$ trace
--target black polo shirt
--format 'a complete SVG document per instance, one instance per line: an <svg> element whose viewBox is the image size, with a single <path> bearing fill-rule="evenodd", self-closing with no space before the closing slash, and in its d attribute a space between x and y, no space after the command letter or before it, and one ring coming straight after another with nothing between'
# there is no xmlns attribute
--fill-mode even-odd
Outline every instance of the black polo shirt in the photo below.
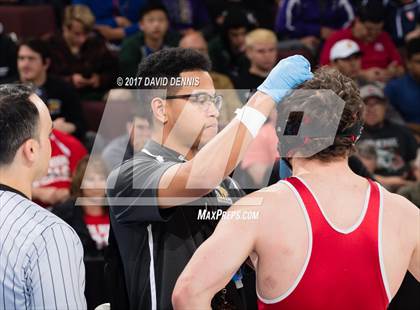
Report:
<svg viewBox="0 0 420 310"><path fill-rule="evenodd" d="M213 232L217 224L217 220L211 219L198 219L199 213L206 209L210 211L225 210L238 199L244 195L242 191L231 178L227 178L214 190L200 199L189 204L160 210L157 203L157 191L160 179L168 168L185 160L175 151L162 146L152 140L147 142L143 150L114 170L108 179L108 193L108 198L111 206L110 211L111 224L119 249L123 265L128 296L131 309L172 309L171 296L177 279L196 250ZM220 308L225 299L232 307L223 309L255 309L255 286L252 272L245 272L243 282L245 287L237 290L232 280L227 287L216 295L212 302L213 308ZM252 299L252 305L244 306L243 296Z"/></svg>

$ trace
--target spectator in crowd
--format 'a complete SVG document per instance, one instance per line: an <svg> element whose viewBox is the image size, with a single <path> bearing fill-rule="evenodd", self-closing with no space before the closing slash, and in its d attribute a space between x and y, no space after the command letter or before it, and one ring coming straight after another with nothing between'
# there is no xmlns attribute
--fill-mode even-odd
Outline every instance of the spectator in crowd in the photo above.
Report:
<svg viewBox="0 0 420 310"><path fill-rule="evenodd" d="M383 30L385 9L382 4L377 1L371 0L364 5L361 5L353 23L350 27L338 31L331 35L325 43L322 50L320 59L321 65L327 65L330 61L330 57L331 49L336 42L345 39L349 39L355 41L359 46L362 53L362 69L361 74L363 78L369 81L378 81L385 82L394 77L400 76L403 72L402 61L399 53L389 35Z"/></svg>
<svg viewBox="0 0 420 310"><path fill-rule="evenodd" d="M162 0L162 3L166 8L169 14L169 17L172 29L185 33L192 30L204 28L206 26L210 23L210 20L206 5L203 0Z"/></svg>
<svg viewBox="0 0 420 310"><path fill-rule="evenodd" d="M375 178L383 185L394 191L400 187L408 183L407 178L410 173L412 161L415 159L417 150L417 142L411 133L408 128L394 123L386 119L385 115L387 107L387 102L383 92L380 88L374 85L365 85L360 90L360 94L365 103L365 110L364 119L365 123L363 133L359 140L367 144L375 147L377 157L375 173Z"/></svg>
<svg viewBox="0 0 420 310"><path fill-rule="evenodd" d="M83 99L102 99L106 90L112 88L115 76L117 72L118 68L116 57L109 51L103 38L92 31L95 22L95 18L89 8L84 5L72 5L65 8L62 29L62 33L49 38L48 42L50 46L51 54L51 58L50 73L61 77L72 84L79 92Z"/></svg>
<svg viewBox="0 0 420 310"><path fill-rule="evenodd" d="M140 9L144 6L147 0L123 0L119 1L109 0L72 0L72 4L83 4L89 6L96 18L96 28L107 40L114 41L118 41L132 35L140 30L138 22Z"/></svg>
<svg viewBox="0 0 420 310"><path fill-rule="evenodd" d="M372 176L374 175L376 168L377 159L377 155L376 150L374 146L368 143L364 143L363 140L356 145L356 151L357 149L356 155L366 168Z"/></svg>
<svg viewBox="0 0 420 310"><path fill-rule="evenodd" d="M66 222L75 230L82 242L85 257L100 257L104 255L103 251L107 245L110 225L108 211L104 204L107 170L104 162L100 158L84 156L79 162L74 172L71 184L70 197L67 201L53 209L53 213L60 217ZM76 205L76 199L81 197L81 204Z"/></svg>
<svg viewBox="0 0 420 310"><path fill-rule="evenodd" d="M141 150L146 142L151 137L151 128L152 124L150 115L150 112L142 111L133 117L133 119L126 124L126 134L125 134L114 139L106 146L102 153L102 157L109 171L110 171L120 165L124 161L132 158L134 154Z"/></svg>
<svg viewBox="0 0 420 310"><path fill-rule="evenodd" d="M420 20L418 20L416 28L412 31L408 33L405 37L406 42L412 40L410 39L419 38L420 36Z"/></svg>
<svg viewBox="0 0 420 310"><path fill-rule="evenodd" d="M276 18L276 10L278 6L279 1L275 0L260 0L258 1L248 0L241 1L245 7L255 15L255 17L258 22L259 27L269 29L274 29L275 20ZM231 2L235 3L235 0L231 1Z"/></svg>
<svg viewBox="0 0 420 310"><path fill-rule="evenodd" d="M216 72L212 70L209 73L213 81L216 90L223 96L224 100L224 104L220 113L218 120L219 124L219 128L223 128L233 119L235 110L241 107L242 105L234 89L234 86L231 80L227 75L220 73ZM208 51L208 46L206 41L203 35L199 32L189 32L180 40L179 47L186 48L191 48L197 50L209 58Z"/></svg>
<svg viewBox="0 0 420 310"><path fill-rule="evenodd" d="M415 31L417 24L420 20L420 1L416 0L386 0L386 10L385 29L391 36L395 44L400 47L404 45L406 37L410 32Z"/></svg>
<svg viewBox="0 0 420 310"><path fill-rule="evenodd" d="M406 46L406 51L407 57L406 61L407 73L401 77L390 81L385 88L385 93L388 98L390 103L401 115L405 121L414 125L420 126L420 46L420 37L409 41Z"/></svg>
<svg viewBox="0 0 420 310"><path fill-rule="evenodd" d="M37 180L33 184L33 199L38 202L41 206L50 208L62 203L70 197L71 178L79 162L87 153L87 151L83 145L75 138L69 135L54 129L50 137L52 151L49 163L47 175Z"/></svg>
<svg viewBox="0 0 420 310"><path fill-rule="evenodd" d="M221 28L221 33L209 42L209 53L213 70L227 75L231 77L237 77L240 71L249 66L249 64L245 55L245 39L246 35L254 26L252 19L249 16L246 11L238 9L227 11Z"/></svg>
<svg viewBox="0 0 420 310"><path fill-rule="evenodd" d="M221 25L227 12L231 10L247 10L258 23L258 27L269 29L274 29L274 24L279 1L277 0L261 0L257 1L253 0L203 0L207 5L208 11L211 18L217 25Z"/></svg>
<svg viewBox="0 0 420 310"><path fill-rule="evenodd" d="M80 238L84 251L84 260L86 267L86 286L85 293L88 309L95 309L98 305L109 301L109 293L105 284L104 267L104 254L108 245L108 239L110 228L110 222L108 212L108 207L104 204L105 196L105 187L107 172L105 165L101 159L97 157L91 157L85 156L79 163L72 177L71 192L70 198L65 202L55 207L52 212L61 218L71 226Z"/></svg>
<svg viewBox="0 0 420 310"><path fill-rule="evenodd" d="M331 49L330 54L330 65L340 71L344 75L351 78L356 81L359 82L360 78L361 68L361 58L362 54L360 50L359 45L355 42L346 38L335 43ZM360 85L362 83L357 83Z"/></svg>
<svg viewBox="0 0 420 310"><path fill-rule="evenodd" d="M36 88L36 93L47 105L54 124L55 129L69 134L73 134L79 138L83 138L83 122L80 102L76 90L68 83L58 78L51 76L47 72L51 62L50 55L47 43L38 39L32 39L19 44L17 64L20 82L33 84Z"/></svg>
<svg viewBox="0 0 420 310"><path fill-rule="evenodd" d="M335 43L331 50L330 55L330 65L336 68L343 74L353 79L359 87L370 83L361 75L361 56L362 54L359 47L357 43L351 40L347 39L343 39ZM387 110L386 117L398 123L405 124L399 113L393 106L389 106ZM349 157L352 159L352 156Z"/></svg>
<svg viewBox="0 0 420 310"><path fill-rule="evenodd" d="M17 47L15 43L7 34L0 32L0 84L16 81L17 77L16 58L17 51Z"/></svg>
<svg viewBox="0 0 420 310"><path fill-rule="evenodd" d="M245 52L250 64L249 68L242 68L238 76L234 78L234 84L236 89L240 90L251 90L251 93L255 92L256 88L261 84L275 65L277 61L277 38L274 32L264 29L259 28L252 31L247 34L245 40ZM246 98L242 98L244 103Z"/></svg>
<svg viewBox="0 0 420 310"><path fill-rule="evenodd" d="M349 0L340 1L336 0L319 1L303 0L291 1L293 0L285 0L280 2L275 26L275 30L281 38L294 39L299 39L305 45L311 49L316 49L320 43L320 39L325 40L336 30L349 26L354 18L354 13L353 8Z"/></svg>
<svg viewBox="0 0 420 310"><path fill-rule="evenodd" d="M418 207L420 208L420 151L418 148L417 152L417 156L414 163L413 168L413 173L416 181L412 184L401 187L398 191L398 194L402 195L408 199Z"/></svg>
<svg viewBox="0 0 420 310"><path fill-rule="evenodd" d="M142 32L133 35L125 40L124 41L119 55L120 69L121 74L128 77L135 77L137 72L137 68L142 59L157 51L170 46L177 46L179 38L177 34L172 32L168 32L169 26L169 18L167 10L162 4L156 3L152 3L145 6L140 13L140 25Z"/></svg>

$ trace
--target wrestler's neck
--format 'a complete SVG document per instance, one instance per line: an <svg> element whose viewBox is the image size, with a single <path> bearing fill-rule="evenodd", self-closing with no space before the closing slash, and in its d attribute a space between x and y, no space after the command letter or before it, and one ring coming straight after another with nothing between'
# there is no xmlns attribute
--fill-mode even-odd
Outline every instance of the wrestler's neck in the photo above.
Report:
<svg viewBox="0 0 420 310"><path fill-rule="evenodd" d="M301 176L307 174L322 176L326 177L335 175L340 174L340 175L347 174L353 174L353 173L348 164L348 158L346 157L344 158L336 159L331 161L325 162L315 159L293 158L291 162L293 169L293 176Z"/></svg>

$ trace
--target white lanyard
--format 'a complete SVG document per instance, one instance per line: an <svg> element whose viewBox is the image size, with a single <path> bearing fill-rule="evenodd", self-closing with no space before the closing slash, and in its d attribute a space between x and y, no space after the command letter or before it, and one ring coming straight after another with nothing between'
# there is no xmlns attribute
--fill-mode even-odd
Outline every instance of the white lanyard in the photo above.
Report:
<svg viewBox="0 0 420 310"><path fill-rule="evenodd" d="M163 157L160 155L155 155L153 154L145 148L144 147L141 151L146 154L154 158L161 163L163 163L165 161ZM181 155L180 156L179 154L178 159L184 162L186 161L185 157Z"/></svg>

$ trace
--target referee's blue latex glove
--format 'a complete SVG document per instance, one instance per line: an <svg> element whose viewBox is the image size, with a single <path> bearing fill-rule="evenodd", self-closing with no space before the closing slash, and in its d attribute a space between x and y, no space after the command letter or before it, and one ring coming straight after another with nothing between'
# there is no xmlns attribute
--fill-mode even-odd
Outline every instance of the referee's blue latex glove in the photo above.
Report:
<svg viewBox="0 0 420 310"><path fill-rule="evenodd" d="M294 55L281 60L271 71L264 81L257 89L262 92L268 95L277 103L281 101L287 93L287 92L313 77L309 61L304 57L300 55Z"/></svg>

